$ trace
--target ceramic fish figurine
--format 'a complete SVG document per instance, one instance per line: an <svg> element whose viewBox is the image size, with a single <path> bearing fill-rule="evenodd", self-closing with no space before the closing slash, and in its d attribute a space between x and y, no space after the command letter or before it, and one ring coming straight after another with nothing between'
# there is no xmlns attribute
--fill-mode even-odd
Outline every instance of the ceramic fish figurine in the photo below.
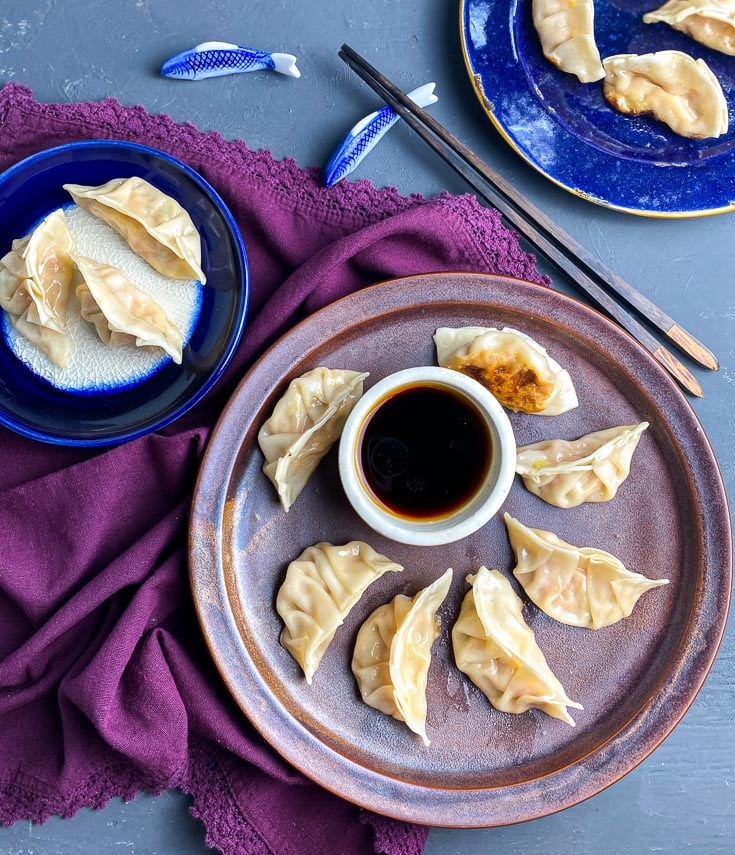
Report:
<svg viewBox="0 0 735 855"><path fill-rule="evenodd" d="M365 117L349 131L330 159L324 173L324 180L327 187L331 187L355 169L362 160L375 146L382 137L399 119L398 114L388 105ZM407 95L420 107L425 107L437 102L438 98L434 94L435 83L431 82L411 91Z"/></svg>
<svg viewBox="0 0 735 855"><path fill-rule="evenodd" d="M162 76L191 80L196 80L238 73L262 70L272 70L291 77L300 78L300 72L296 66L296 56L283 53L272 53L251 49L227 42L209 41L177 54L165 61L161 69Z"/></svg>

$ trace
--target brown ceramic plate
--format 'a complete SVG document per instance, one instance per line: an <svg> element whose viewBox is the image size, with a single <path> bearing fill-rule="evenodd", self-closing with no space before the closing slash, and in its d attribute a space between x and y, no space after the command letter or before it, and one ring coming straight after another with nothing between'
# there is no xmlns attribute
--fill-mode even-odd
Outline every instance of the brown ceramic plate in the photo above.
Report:
<svg viewBox="0 0 735 855"><path fill-rule="evenodd" d="M414 277L371 287L325 308L286 334L247 374L223 414L207 448L196 491L191 522L190 559L194 599L210 650L235 700L270 744L310 778L347 799L386 815L426 824L462 827L502 825L546 815L593 795L635 767L667 736L692 702L713 661L724 627L731 588L731 537L725 493L712 449L687 401L656 363L629 337L595 311L556 292L512 279L472 274L445 274ZM509 575L514 564L501 516L462 542L426 549L395 544L371 532L349 508L340 485L334 447L287 515L264 474L256 434L291 379L319 365L371 371L368 386L394 370L435 362L432 335L437 326L512 326L536 338L574 378L581 406L554 418L510 415L519 445L554 436L568 438L615 425L650 421L635 454L632 473L612 502L560 511L530 494L517 479L503 508L528 525L553 531L575 545L600 547L618 556L629 568L672 583L646 593L628 619L596 632L557 624L527 601L524 612L549 663L571 697L585 706L574 712L576 729L536 711L513 715L497 712L453 664L449 632L466 589L465 575L484 563ZM358 627L376 607L400 592L414 594L449 567L455 570L451 591L440 612L444 629L434 646L428 685L428 748L404 725L362 704L349 668ZM371 586L337 632L310 686L278 640L282 625L273 605L289 561L314 542L344 543L360 538L406 567L402 574L387 574Z"/></svg>

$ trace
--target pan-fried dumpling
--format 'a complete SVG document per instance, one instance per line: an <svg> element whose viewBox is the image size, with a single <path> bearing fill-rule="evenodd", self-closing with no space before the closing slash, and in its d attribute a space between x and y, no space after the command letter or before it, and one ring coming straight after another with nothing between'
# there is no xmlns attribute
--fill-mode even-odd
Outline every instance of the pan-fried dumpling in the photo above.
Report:
<svg viewBox="0 0 735 855"><path fill-rule="evenodd" d="M474 576L467 576L467 582L473 586L463 600L459 616L452 630L452 641L456 664L486 696L494 708L504 712L519 714L530 709L537 709L574 727L575 723L566 708L584 709L579 703L570 700L560 682L550 669L530 627L526 623L522 614L522 603L509 582L499 571L482 566Z"/></svg>
<svg viewBox="0 0 735 855"><path fill-rule="evenodd" d="M78 205L104 221L120 234L133 251L164 276L179 279L195 279L205 283L206 278L201 268L201 239L187 211L175 200L142 178L114 179L101 186L93 187L66 183L64 187Z"/></svg>
<svg viewBox="0 0 735 855"><path fill-rule="evenodd" d="M75 244L69 231L62 209L50 213L27 237L13 241L11 249L0 261L0 305L8 314L18 332L37 346L59 367L65 367L69 357L70 339L66 329L66 314L73 270L72 254Z"/></svg>
<svg viewBox="0 0 735 855"><path fill-rule="evenodd" d="M575 74L581 82L586 83L602 79L605 74L594 36L594 7L593 0L533 0L532 5L533 22L539 37L544 56L562 71Z"/></svg>
<svg viewBox="0 0 735 855"><path fill-rule="evenodd" d="M159 347L169 354L175 363L180 364L182 360L183 337L177 326L169 320L160 304L152 297L139 289L117 268L80 256L75 256L74 260L83 279L76 289L83 318L93 324L100 339L110 346L134 345Z"/></svg>
<svg viewBox="0 0 735 855"><path fill-rule="evenodd" d="M603 86L604 96L611 106L623 113L631 115L650 114L667 125L675 133L688 138L717 138L728 131L728 107L719 81L703 59L695 59L681 51L665 50L644 55L624 54L607 57L603 62L606 74Z"/></svg>
<svg viewBox="0 0 735 855"><path fill-rule="evenodd" d="M439 632L439 622L436 613L447 595L452 580L452 570L448 569L440 578L411 598L401 594L374 611L361 627L356 640L351 667L364 702L384 713L406 723L411 730L420 736L425 745L429 745L426 729L427 702L426 691L428 673L431 662L431 647Z"/></svg>
<svg viewBox="0 0 735 855"><path fill-rule="evenodd" d="M301 667L309 684L335 632L370 584L387 572L401 572L403 567L377 552L365 542L353 541L342 546L322 542L309 547L296 559L289 564L284 581L277 594L276 609L285 624L279 640Z"/></svg>
<svg viewBox="0 0 735 855"><path fill-rule="evenodd" d="M548 615L561 623L592 629L597 629L613 624L630 615L641 595L650 589L668 584L668 579L652 580L626 569L622 562L611 554L599 549L586 547L578 548L563 541L551 532L526 527L506 513L505 518L509 539L516 556L517 565L512 571L532 601Z"/></svg>
<svg viewBox="0 0 735 855"><path fill-rule="evenodd" d="M576 407L578 399L569 373L551 358L545 349L529 336L511 328L498 329L478 327L438 328L434 336L437 352L437 360L440 366L457 370L479 381L505 406L511 410L542 415L558 415Z"/></svg>
<svg viewBox="0 0 735 855"><path fill-rule="evenodd" d="M642 433L648 426L647 421L634 426L620 426L587 434L573 441L553 439L517 448L516 471L521 476L527 489L550 504L560 508L571 508L586 502L605 502L614 498L619 487L628 476L632 457Z"/></svg>
<svg viewBox="0 0 735 855"><path fill-rule="evenodd" d="M684 33L696 41L710 48L729 55L735 55L735 0L670 0L659 8L643 15L643 22L648 23L664 22L674 29Z"/></svg>
<svg viewBox="0 0 735 855"><path fill-rule="evenodd" d="M347 370L318 367L293 380L258 433L258 442L266 460L262 470L275 486L283 508L287 511L301 492L319 463L342 433L345 421L362 394L364 380L369 374Z"/></svg>

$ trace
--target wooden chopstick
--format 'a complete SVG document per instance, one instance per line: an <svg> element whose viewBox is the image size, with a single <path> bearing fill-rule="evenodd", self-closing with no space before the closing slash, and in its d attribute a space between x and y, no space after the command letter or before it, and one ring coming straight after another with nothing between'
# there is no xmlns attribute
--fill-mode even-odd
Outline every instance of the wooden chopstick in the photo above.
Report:
<svg viewBox="0 0 735 855"><path fill-rule="evenodd" d="M484 198L500 211L531 245L564 272L574 285L610 315L645 347L688 392L703 397L702 388L686 367L643 327L603 288L603 284L612 289L645 315L647 321L658 328L678 347L705 367L715 369L719 367L716 358L709 350L631 286L604 266L528 200L520 196L511 185L434 119L416 105L396 86L345 43L339 53L340 57L385 101L396 111L417 134Z"/></svg>

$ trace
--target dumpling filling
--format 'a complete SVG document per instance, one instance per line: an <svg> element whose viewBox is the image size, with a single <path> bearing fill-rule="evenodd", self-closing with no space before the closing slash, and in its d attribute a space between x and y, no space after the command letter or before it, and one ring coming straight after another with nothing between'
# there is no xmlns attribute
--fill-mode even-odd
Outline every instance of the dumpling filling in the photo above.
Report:
<svg viewBox="0 0 735 855"><path fill-rule="evenodd" d="M440 366L459 371L476 380L488 389L502 405L512 410L541 415L557 415L578 406L578 400L570 375L533 338L511 328L462 327L437 329L434 336L437 352L437 360Z"/></svg>

